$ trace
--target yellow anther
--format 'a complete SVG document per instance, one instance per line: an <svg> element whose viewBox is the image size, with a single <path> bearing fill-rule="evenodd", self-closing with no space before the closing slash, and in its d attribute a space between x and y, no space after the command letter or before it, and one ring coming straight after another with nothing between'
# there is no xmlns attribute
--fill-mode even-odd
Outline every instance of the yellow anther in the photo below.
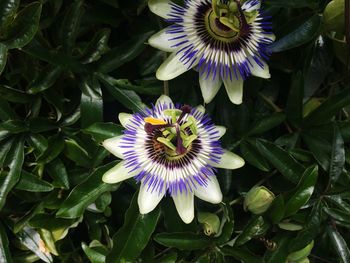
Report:
<svg viewBox="0 0 350 263"><path fill-rule="evenodd" d="M164 125L168 123L163 120L150 117L146 117L145 119L144 117L144 121L147 123L149 123L153 125Z"/></svg>

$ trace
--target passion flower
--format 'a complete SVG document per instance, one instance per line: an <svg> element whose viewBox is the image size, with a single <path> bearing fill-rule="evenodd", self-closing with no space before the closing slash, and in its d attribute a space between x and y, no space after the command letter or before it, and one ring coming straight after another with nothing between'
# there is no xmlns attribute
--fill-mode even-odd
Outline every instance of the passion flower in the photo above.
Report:
<svg viewBox="0 0 350 263"><path fill-rule="evenodd" d="M261 9L261 4L259 0L187 0L182 7L168 0L149 0L148 4L151 11L172 24L154 35L149 39L149 44L158 49L172 53L163 63L156 72L156 77L161 80L170 80L196 66L199 72L199 82L204 102L208 103L214 98L223 82L230 100L235 104L242 104L243 90L243 83L246 78L251 75L264 78L270 78L269 68L265 61L269 56L267 46L273 42L275 37L271 30L271 22L265 21L267 17Z"/></svg>
<svg viewBox="0 0 350 263"><path fill-rule="evenodd" d="M103 181L107 183L116 183L133 177L141 184L138 199L140 214L150 213L158 204L165 194L169 194L174 201L177 210L182 220L186 223L190 223L194 217L194 196L208 202L216 204L222 202L222 195L218 181L215 175L216 168L236 169L244 165L244 160L235 154L225 150L221 147L219 139L223 136L226 130L224 127L214 125L202 106L192 108L187 105L174 105L170 98L163 95L157 101L154 107L135 114L129 114L123 113L119 114L119 120L125 129L123 135L105 140L102 145L113 154L124 160L103 175Z"/></svg>

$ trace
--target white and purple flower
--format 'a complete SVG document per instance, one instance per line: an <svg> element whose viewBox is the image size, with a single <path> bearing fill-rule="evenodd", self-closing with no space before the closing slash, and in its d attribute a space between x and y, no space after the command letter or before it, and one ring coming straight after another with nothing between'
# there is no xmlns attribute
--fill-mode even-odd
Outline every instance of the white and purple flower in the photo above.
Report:
<svg viewBox="0 0 350 263"><path fill-rule="evenodd" d="M251 75L263 78L270 78L269 68L265 61L269 56L267 46L273 42L275 37L271 30L271 23L266 20L266 16L261 9L261 1L257 0L185 0L184 6L180 6L169 0L149 0L148 4L151 11L164 19L168 22L173 24L152 36L149 40L150 45L161 50L172 53L157 70L156 77L161 80L170 80L197 66L199 73L199 82L204 102L209 103L215 96L223 82L231 102L235 104L242 104L243 90L243 83L246 78Z"/></svg>
<svg viewBox="0 0 350 263"><path fill-rule="evenodd" d="M103 181L107 183L117 183L132 177L141 183L138 199L140 214L150 213L158 204L165 194L169 194L173 199L177 210L182 220L186 223L190 223L194 217L194 196L211 203L216 204L222 202L222 195L219 184L215 176L216 168L235 169L244 166L244 160L235 154L225 150L221 147L219 139L225 134L226 128L214 125L202 106L192 108L187 105L174 105L170 98L164 95L157 100L154 107L143 112L133 114L119 113L119 120L125 129L123 135L105 140L102 145L113 154L123 160L104 174Z"/></svg>

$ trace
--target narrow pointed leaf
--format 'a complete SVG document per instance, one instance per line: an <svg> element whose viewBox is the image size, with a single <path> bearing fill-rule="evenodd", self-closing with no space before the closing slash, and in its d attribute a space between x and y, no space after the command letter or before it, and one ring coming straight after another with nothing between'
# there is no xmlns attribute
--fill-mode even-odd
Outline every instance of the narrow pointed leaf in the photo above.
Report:
<svg viewBox="0 0 350 263"><path fill-rule="evenodd" d="M125 215L124 224L113 237L113 246L111 250L106 259L106 263L123 262L134 262L138 257L149 241L157 224L160 214L160 209L158 208L149 213L145 215L140 215L137 200L137 192L133 198L129 207Z"/></svg>

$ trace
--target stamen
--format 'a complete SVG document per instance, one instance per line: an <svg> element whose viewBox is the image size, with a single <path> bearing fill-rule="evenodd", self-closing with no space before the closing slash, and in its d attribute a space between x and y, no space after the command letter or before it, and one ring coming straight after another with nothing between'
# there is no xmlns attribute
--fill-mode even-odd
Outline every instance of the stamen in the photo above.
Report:
<svg viewBox="0 0 350 263"><path fill-rule="evenodd" d="M182 140L179 126L176 127L177 139L177 143L176 152L180 155L184 154L185 152L186 154L187 149L184 147L183 142L183 138Z"/></svg>

